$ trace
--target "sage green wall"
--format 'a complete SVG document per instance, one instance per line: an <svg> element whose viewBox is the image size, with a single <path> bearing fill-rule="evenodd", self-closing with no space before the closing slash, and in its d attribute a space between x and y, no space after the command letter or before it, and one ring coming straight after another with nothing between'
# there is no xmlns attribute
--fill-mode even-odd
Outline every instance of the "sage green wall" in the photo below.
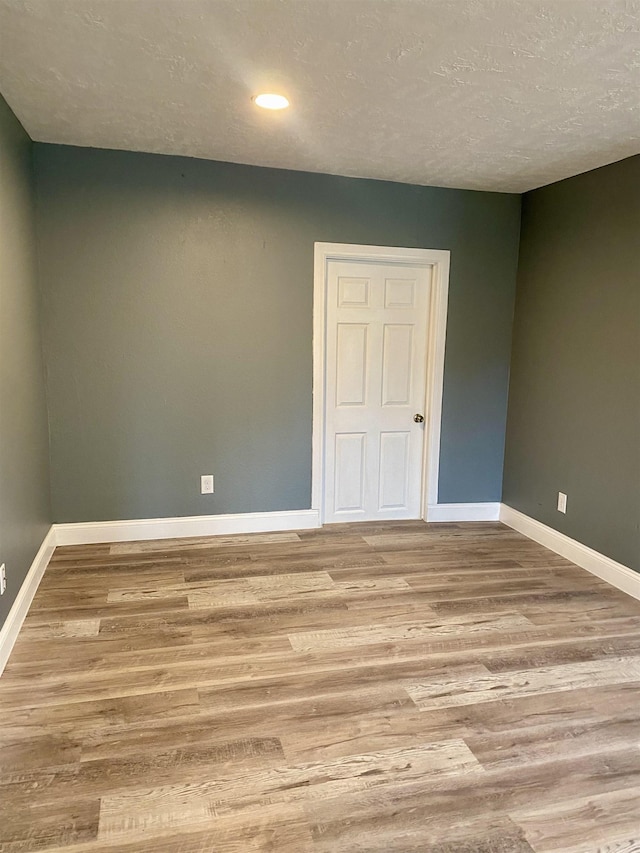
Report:
<svg viewBox="0 0 640 853"><path fill-rule="evenodd" d="M500 500L511 330L521 202L519 196L430 188L257 168L172 157L37 144L36 148L40 264L50 413L53 509L58 522L309 508L311 461L313 244L322 241L440 248L452 251L439 500L449 502ZM212 497L199 495L199 475L214 472L217 492Z"/></svg>
<svg viewBox="0 0 640 853"><path fill-rule="evenodd" d="M47 428L41 349L38 321L38 299L36 281L35 221L32 176L32 143L4 100L0 96L0 562L6 563L7 591L0 599L0 627L4 621L29 567L41 544L50 524Z"/></svg>
<svg viewBox="0 0 640 853"><path fill-rule="evenodd" d="M640 155L527 194L524 199L510 391L503 500L507 504L630 567L640 571ZM557 491L568 493L568 510L566 516L556 511Z"/></svg>

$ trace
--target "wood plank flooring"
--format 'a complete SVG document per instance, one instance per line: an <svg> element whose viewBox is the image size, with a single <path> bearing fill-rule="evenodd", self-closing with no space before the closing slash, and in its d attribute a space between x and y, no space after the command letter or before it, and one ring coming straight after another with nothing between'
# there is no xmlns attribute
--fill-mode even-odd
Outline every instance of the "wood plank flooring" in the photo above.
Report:
<svg viewBox="0 0 640 853"><path fill-rule="evenodd" d="M318 531L58 548L47 570L0 684L0 853L263 853L640 853L640 604L501 524L427 524L408 522L328 527Z"/></svg>

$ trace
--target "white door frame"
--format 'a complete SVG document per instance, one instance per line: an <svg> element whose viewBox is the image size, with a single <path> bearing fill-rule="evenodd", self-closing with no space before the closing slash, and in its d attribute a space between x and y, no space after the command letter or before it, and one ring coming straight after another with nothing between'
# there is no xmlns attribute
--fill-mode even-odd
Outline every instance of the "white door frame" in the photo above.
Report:
<svg viewBox="0 0 640 853"><path fill-rule="evenodd" d="M439 463L445 346L447 322L450 252L446 250L407 248L316 242L314 246L313 368L312 496L311 508L319 513L319 524L324 524L325 432L326 299L328 262L333 261L387 262L415 266L431 266L432 271L427 349L427 374L425 408L425 433L421 503L423 520L427 520L428 506L438 504Z"/></svg>

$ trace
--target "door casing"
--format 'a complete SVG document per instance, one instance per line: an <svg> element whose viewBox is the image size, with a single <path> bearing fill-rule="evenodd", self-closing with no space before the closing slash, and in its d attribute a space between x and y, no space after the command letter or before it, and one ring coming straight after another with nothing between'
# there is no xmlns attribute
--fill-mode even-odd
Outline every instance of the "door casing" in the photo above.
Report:
<svg viewBox="0 0 640 853"><path fill-rule="evenodd" d="M421 517L427 521L428 506L438 504L438 489L444 362L447 320L450 256L449 250L439 250L315 242L314 247L313 367L312 495L311 508L318 512L320 524L324 524L325 470L326 316L327 273L329 261L361 261L366 263L389 262L414 266L431 266L432 270L429 316L424 319L428 326L427 345L427 376L425 398L425 438L423 458L421 501Z"/></svg>

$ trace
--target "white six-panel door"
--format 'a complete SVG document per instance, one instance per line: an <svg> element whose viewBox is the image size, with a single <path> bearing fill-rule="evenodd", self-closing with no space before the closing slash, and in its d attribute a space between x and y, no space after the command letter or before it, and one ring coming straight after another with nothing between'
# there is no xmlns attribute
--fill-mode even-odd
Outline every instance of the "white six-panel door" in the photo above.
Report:
<svg viewBox="0 0 640 853"><path fill-rule="evenodd" d="M385 263L329 261L327 268L325 403L325 486L324 521L329 522L384 519L408 519L421 517L421 502L425 422L415 422L414 416L424 416L430 295L432 267Z"/></svg>

